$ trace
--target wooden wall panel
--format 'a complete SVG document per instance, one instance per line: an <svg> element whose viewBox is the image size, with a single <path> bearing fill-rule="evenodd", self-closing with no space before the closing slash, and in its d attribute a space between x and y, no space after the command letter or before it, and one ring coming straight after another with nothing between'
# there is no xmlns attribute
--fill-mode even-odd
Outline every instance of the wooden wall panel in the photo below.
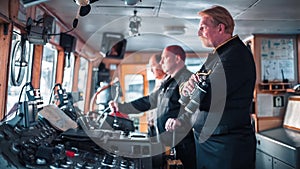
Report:
<svg viewBox="0 0 300 169"><path fill-rule="evenodd" d="M300 35L297 35L297 65L298 79L298 83L300 83L300 69L299 71L300 63L300 58L299 60L300 52Z"/></svg>
<svg viewBox="0 0 300 169"><path fill-rule="evenodd" d="M41 70L43 54L43 45L35 45L34 50L33 59L34 57L33 61L32 72L32 77L31 82L33 87L36 88L40 88L40 80Z"/></svg>
<svg viewBox="0 0 300 169"><path fill-rule="evenodd" d="M59 83L62 84L63 80L64 73L65 59L65 55L64 51L58 51L58 56L57 63L56 74L55 83Z"/></svg>
<svg viewBox="0 0 300 169"><path fill-rule="evenodd" d="M92 62L89 62L88 65L88 75L86 85L87 85L85 95L85 102L84 111L85 113L89 111L89 108L92 95L91 93L92 81L93 77L92 79L93 69Z"/></svg>
<svg viewBox="0 0 300 169"><path fill-rule="evenodd" d="M9 69L9 64L10 66L9 60L11 45L12 36L12 31L13 27L12 24L7 24L5 27L4 24L0 24L0 55L1 57L0 68L2 68L0 72L0 117L1 120L4 116L6 111L6 108L7 92ZM8 34L4 34L4 29L8 28Z"/></svg>
<svg viewBox="0 0 300 169"><path fill-rule="evenodd" d="M1 0L0 3L0 11L1 15L5 16L9 16L9 9L8 11L9 7L9 0Z"/></svg>

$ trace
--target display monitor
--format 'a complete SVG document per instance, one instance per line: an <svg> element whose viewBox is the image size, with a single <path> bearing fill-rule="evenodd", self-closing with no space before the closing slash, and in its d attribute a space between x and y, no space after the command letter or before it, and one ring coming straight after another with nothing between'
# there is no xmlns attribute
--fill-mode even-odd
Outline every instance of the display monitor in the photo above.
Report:
<svg viewBox="0 0 300 169"><path fill-rule="evenodd" d="M123 59L125 53L127 42L127 41L122 34L116 33L109 33L107 32L103 34L102 42L100 52L104 57L116 59Z"/></svg>
<svg viewBox="0 0 300 169"><path fill-rule="evenodd" d="M123 59L125 52L127 40L126 39L122 39L124 40L119 41L111 47L109 51L107 52L105 57L109 58L122 59Z"/></svg>

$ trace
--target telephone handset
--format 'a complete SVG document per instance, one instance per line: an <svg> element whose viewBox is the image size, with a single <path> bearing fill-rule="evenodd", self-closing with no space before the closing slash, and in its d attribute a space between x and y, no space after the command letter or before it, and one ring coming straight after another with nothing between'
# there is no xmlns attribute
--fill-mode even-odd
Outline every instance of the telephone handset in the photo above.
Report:
<svg viewBox="0 0 300 169"><path fill-rule="evenodd" d="M293 88L294 91L296 92L300 92L300 84L296 84Z"/></svg>
<svg viewBox="0 0 300 169"><path fill-rule="evenodd" d="M63 88L61 84L55 84L54 88L57 87L57 96L56 98L59 102L58 107L67 115L74 121L77 121L77 119L79 115L77 114L72 102L71 99Z"/></svg>

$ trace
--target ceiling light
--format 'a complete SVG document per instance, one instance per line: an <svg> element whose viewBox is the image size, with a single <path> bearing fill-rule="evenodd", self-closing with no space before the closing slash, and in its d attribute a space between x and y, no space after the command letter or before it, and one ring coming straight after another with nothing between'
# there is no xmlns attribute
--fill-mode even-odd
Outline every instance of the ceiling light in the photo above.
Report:
<svg viewBox="0 0 300 169"><path fill-rule="evenodd" d="M136 5L137 4L139 0L125 0L125 5ZM140 0L140 1L141 1L142 0Z"/></svg>
<svg viewBox="0 0 300 169"><path fill-rule="evenodd" d="M49 0L23 0L19 1L24 5L25 8L35 5L39 4L40 3L48 1Z"/></svg>
<svg viewBox="0 0 300 169"><path fill-rule="evenodd" d="M137 13L136 9L135 11L134 9L134 15L129 18L129 35L131 36L135 36L140 35L139 33L139 29L141 25L141 19L142 21L141 17L140 17L136 15Z"/></svg>
<svg viewBox="0 0 300 169"><path fill-rule="evenodd" d="M169 35L183 35L185 33L186 29L186 27L184 26L166 26L164 29L164 34Z"/></svg>
<svg viewBox="0 0 300 169"><path fill-rule="evenodd" d="M73 0L75 1L77 5L84 6L88 5L90 3L89 0Z"/></svg>

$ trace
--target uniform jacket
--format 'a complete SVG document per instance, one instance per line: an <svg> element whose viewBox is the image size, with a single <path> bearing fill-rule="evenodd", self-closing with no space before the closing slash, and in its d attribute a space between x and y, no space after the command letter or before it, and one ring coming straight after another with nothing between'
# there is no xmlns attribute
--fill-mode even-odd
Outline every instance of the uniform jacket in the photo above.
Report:
<svg viewBox="0 0 300 169"><path fill-rule="evenodd" d="M208 87L204 98L200 104L199 110L193 114L186 114L179 118L183 121L191 119L195 130L201 132L204 126L207 128L211 129L216 127L212 134L222 134L232 130L242 128L250 125L251 121L249 116L253 99L253 95L256 78L256 71L253 56L250 51L239 38L237 35L229 41L218 48L213 52L215 53L209 55L206 61L201 68L199 72L210 70L213 72L207 78ZM207 123L211 121L212 125ZM208 130L204 129L208 132Z"/></svg>
<svg viewBox="0 0 300 169"><path fill-rule="evenodd" d="M192 73L184 67L172 78L169 77L171 76L167 76L162 83L159 89L153 92L149 95L138 99L128 103L119 104L119 111L123 113L138 113L142 112L156 108L157 118L157 124L158 130L160 134L160 138L163 143L170 146L172 145L172 132L165 132L165 123L168 118L177 118L178 115L183 108L178 101L180 97L179 90L179 84L185 81L190 77ZM178 134L176 132L176 138L181 139L188 133L189 139L193 139L192 131L190 125L182 127L182 130L179 129Z"/></svg>
<svg viewBox="0 0 300 169"><path fill-rule="evenodd" d="M256 78L256 71L253 56L250 51L239 38L237 35L219 47L210 55L205 63L199 71L213 70L207 79L208 86L205 96L201 102L198 110L194 113L190 114L186 113L179 118L183 121L190 119L194 129L197 153L197 165L198 169L254 169L255 165L255 155L256 141L254 132L251 125L250 114L250 109L252 102L254 89Z"/></svg>

